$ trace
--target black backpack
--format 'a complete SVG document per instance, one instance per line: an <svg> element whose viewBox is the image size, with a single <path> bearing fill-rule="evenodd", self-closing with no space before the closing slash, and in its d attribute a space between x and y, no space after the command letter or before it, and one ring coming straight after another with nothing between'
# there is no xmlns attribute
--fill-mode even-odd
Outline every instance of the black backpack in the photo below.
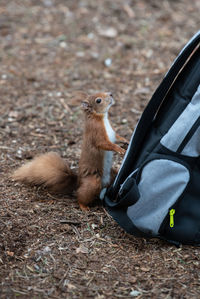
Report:
<svg viewBox="0 0 200 299"><path fill-rule="evenodd" d="M136 236L148 238L157 237L178 245L181 243L186 244L200 245L200 30L186 45L180 53L160 85L155 92L143 113L134 132L119 172L113 184L110 188L102 190L100 197L109 213L127 232Z"/></svg>

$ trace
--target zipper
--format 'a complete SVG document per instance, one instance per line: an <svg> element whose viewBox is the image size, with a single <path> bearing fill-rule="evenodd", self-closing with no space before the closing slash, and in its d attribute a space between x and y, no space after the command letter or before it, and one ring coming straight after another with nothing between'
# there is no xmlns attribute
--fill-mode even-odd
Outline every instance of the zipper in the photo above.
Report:
<svg viewBox="0 0 200 299"><path fill-rule="evenodd" d="M170 227L173 228L174 226L174 219L175 209L170 209L169 213L170 219Z"/></svg>

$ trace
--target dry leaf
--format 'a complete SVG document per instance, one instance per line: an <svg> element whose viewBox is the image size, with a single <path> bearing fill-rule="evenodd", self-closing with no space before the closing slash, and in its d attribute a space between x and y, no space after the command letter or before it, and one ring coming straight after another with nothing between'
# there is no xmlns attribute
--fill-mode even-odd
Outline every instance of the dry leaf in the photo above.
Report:
<svg viewBox="0 0 200 299"><path fill-rule="evenodd" d="M69 290L73 290L76 289L76 286L72 285L74 284L68 283L66 285Z"/></svg>
<svg viewBox="0 0 200 299"><path fill-rule="evenodd" d="M6 254L9 256L13 257L14 256L14 252L8 251L6 251Z"/></svg>
<svg viewBox="0 0 200 299"><path fill-rule="evenodd" d="M27 267L31 272L35 272L33 268L27 265Z"/></svg>
<svg viewBox="0 0 200 299"><path fill-rule="evenodd" d="M88 248L81 245L81 246L76 249L76 253L79 253L88 254L89 251Z"/></svg>
<svg viewBox="0 0 200 299"><path fill-rule="evenodd" d="M135 13L132 8L128 5L124 5L123 8L124 10L130 18L131 18L135 17Z"/></svg>
<svg viewBox="0 0 200 299"><path fill-rule="evenodd" d="M140 267L141 271L145 272L149 272L150 270L150 268L148 267L141 267L141 269Z"/></svg>

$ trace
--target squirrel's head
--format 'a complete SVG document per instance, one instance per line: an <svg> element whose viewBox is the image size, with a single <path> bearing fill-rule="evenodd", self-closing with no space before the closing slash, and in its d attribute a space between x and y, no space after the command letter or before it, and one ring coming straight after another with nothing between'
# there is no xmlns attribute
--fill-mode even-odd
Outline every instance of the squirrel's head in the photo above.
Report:
<svg viewBox="0 0 200 299"><path fill-rule="evenodd" d="M91 113L104 114L107 112L108 112L109 108L113 105L114 101L112 94L113 93L107 92L97 93L93 95L87 96L82 102L82 106L83 110L87 113Z"/></svg>

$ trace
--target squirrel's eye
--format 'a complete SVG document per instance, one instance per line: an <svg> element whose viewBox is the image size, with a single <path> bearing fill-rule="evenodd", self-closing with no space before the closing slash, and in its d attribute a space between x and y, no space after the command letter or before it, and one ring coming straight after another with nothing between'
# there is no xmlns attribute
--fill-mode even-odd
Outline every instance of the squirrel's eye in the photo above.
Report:
<svg viewBox="0 0 200 299"><path fill-rule="evenodd" d="M102 100L100 99L102 98L97 98L96 101L97 104L100 104Z"/></svg>

